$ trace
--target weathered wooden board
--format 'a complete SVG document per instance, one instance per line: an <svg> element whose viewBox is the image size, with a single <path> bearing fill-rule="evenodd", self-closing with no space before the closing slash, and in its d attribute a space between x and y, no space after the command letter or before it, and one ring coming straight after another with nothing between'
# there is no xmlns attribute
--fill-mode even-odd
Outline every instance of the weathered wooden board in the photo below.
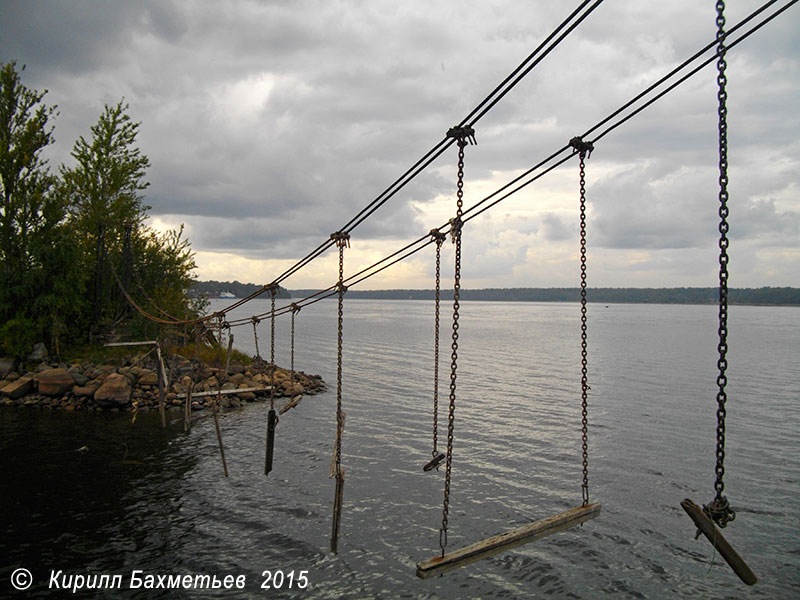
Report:
<svg viewBox="0 0 800 600"><path fill-rule="evenodd" d="M757 581L757 577L745 562L725 538L709 517L703 512L702 508L689 499L685 499L681 503L682 507L696 525L698 529L712 544L741 580L748 585L754 585Z"/></svg>
<svg viewBox="0 0 800 600"><path fill-rule="evenodd" d="M252 387L235 389L216 391L194 392L191 394L193 398L222 395L234 395L238 393L253 392L269 392L271 387L267 386L268 387ZM186 394L176 396L179 398L186 398Z"/></svg>
<svg viewBox="0 0 800 600"><path fill-rule="evenodd" d="M419 578L426 578L443 573L447 571L488 557L546 536L578 525L599 515L601 508L600 504L595 503L574 508L559 514L475 543L447 554L442 557L435 557L418 563L416 573Z"/></svg>

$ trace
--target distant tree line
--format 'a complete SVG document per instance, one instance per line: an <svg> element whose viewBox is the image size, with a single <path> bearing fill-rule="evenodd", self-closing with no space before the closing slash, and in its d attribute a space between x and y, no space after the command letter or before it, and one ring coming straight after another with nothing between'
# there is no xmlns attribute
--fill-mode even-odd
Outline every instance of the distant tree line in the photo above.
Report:
<svg viewBox="0 0 800 600"><path fill-rule="evenodd" d="M236 298L244 298L249 296L263 287L263 285L250 283L242 283L238 281L221 281L211 280L209 281L197 281L193 282L189 292L194 296L204 296L208 298L216 298L225 292L233 293ZM291 297L289 292L285 289L279 286L275 297L287 299ZM266 298L270 298L270 294L266 291L261 297Z"/></svg>
<svg viewBox="0 0 800 600"><path fill-rule="evenodd" d="M165 318L195 317L204 307L186 294L193 280L194 254L181 229L158 233L144 223L150 206L144 205L142 193L148 186L145 173L151 162L135 145L140 123L133 122L123 101L105 107L87 140L82 135L74 144L71 154L74 164L61 166L53 174L42 152L54 141L52 121L58 114L55 107L44 104L45 93L27 88L20 79L21 69L13 61L0 66L0 354L24 357L36 342L44 342L52 354L67 345L82 344L124 327L130 335L153 335L156 326L134 312L121 291L121 286L145 310Z"/></svg>
<svg viewBox="0 0 800 600"><path fill-rule="evenodd" d="M672 304L714 304L719 302L718 288L683 288L589 288L587 292L587 301L598 303L649 303ZM488 289L461 289L461 300L485 301L580 302L580 288L490 288ZM764 287L762 288L737 288L729 290L729 304L780 305L800 305L800 288L780 287ZM434 290L418 289L367 290L350 289L347 293L347 298L434 300ZM303 298L312 294L317 290L293 290L291 296ZM442 290L441 295L442 300L452 300L452 290Z"/></svg>

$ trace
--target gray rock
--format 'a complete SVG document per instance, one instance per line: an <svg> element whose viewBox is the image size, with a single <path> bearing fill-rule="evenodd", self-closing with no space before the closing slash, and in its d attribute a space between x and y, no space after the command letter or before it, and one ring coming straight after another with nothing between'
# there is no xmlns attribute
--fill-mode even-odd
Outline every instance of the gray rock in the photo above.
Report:
<svg viewBox="0 0 800 600"><path fill-rule="evenodd" d="M27 361L42 361L46 359L48 355L47 347L41 342L34 345L32 353L28 356Z"/></svg>
<svg viewBox="0 0 800 600"><path fill-rule="evenodd" d="M37 375L35 379L37 380L39 393L45 395L53 397L62 395L71 390L75 384L71 375L64 368L57 368L43 371Z"/></svg>
<svg viewBox="0 0 800 600"><path fill-rule="evenodd" d="M131 394L131 386L128 378L124 375L116 373L111 373L106 378L103 384L94 394L94 400L101 406L105 407L124 406L129 403Z"/></svg>

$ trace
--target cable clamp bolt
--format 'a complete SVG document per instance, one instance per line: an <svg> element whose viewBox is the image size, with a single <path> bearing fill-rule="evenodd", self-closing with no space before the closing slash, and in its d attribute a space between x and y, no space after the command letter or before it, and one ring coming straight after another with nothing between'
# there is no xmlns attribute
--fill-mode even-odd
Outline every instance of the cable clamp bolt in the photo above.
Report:
<svg viewBox="0 0 800 600"><path fill-rule="evenodd" d="M439 247L444 242L446 238L446 234L442 232L437 228L435 228L430 230L429 234L431 237L437 244Z"/></svg>
<svg viewBox="0 0 800 600"><path fill-rule="evenodd" d="M338 282L335 287L336 287L337 291L341 292L343 294L347 292L348 291L348 287L343 284L342 282Z"/></svg>
<svg viewBox="0 0 800 600"><path fill-rule="evenodd" d="M301 307L295 303L291 303L290 306L291 311L293 314L297 314L301 309Z"/></svg>
<svg viewBox="0 0 800 600"><path fill-rule="evenodd" d="M460 234L463 224L463 222L460 217L455 217L449 220L450 226L450 232L452 244L456 242L456 237Z"/></svg>
<svg viewBox="0 0 800 600"><path fill-rule="evenodd" d="M593 142L589 141L584 141L579 135L570 139L569 146L575 149L576 152L580 154L581 158L590 158L591 153L594 148Z"/></svg>
<svg viewBox="0 0 800 600"><path fill-rule="evenodd" d="M446 137L455 139L462 145L466 145L467 141L471 145L476 145L477 143L475 136L475 131L473 127L467 125L452 127L447 131Z"/></svg>
<svg viewBox="0 0 800 600"><path fill-rule="evenodd" d="M345 248L350 247L350 237L349 233L342 231L338 231L330 235L330 239L336 243L337 247L341 248Z"/></svg>

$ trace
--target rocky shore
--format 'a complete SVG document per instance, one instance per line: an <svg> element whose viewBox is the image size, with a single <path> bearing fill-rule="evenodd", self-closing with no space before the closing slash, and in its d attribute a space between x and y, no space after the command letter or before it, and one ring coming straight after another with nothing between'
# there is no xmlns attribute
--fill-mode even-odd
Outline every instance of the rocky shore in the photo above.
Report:
<svg viewBox="0 0 800 600"><path fill-rule="evenodd" d="M142 358L137 356L125 360L124 364L54 363L44 360L30 370L10 359L0 357L0 406L24 406L73 411L80 410L139 411L158 410L159 402L158 367L154 358ZM184 409L187 391L192 390L192 409L196 411L210 408L220 389L225 393L218 398L221 410L240 407L247 403L269 400L271 392L271 364L256 358L249 365L231 361L226 375L221 368L206 364L199 360L174 355L164 357L166 365L165 406L169 409ZM275 398L291 397L303 394L316 394L326 388L320 377L296 371L293 376L289 370L275 366Z"/></svg>

